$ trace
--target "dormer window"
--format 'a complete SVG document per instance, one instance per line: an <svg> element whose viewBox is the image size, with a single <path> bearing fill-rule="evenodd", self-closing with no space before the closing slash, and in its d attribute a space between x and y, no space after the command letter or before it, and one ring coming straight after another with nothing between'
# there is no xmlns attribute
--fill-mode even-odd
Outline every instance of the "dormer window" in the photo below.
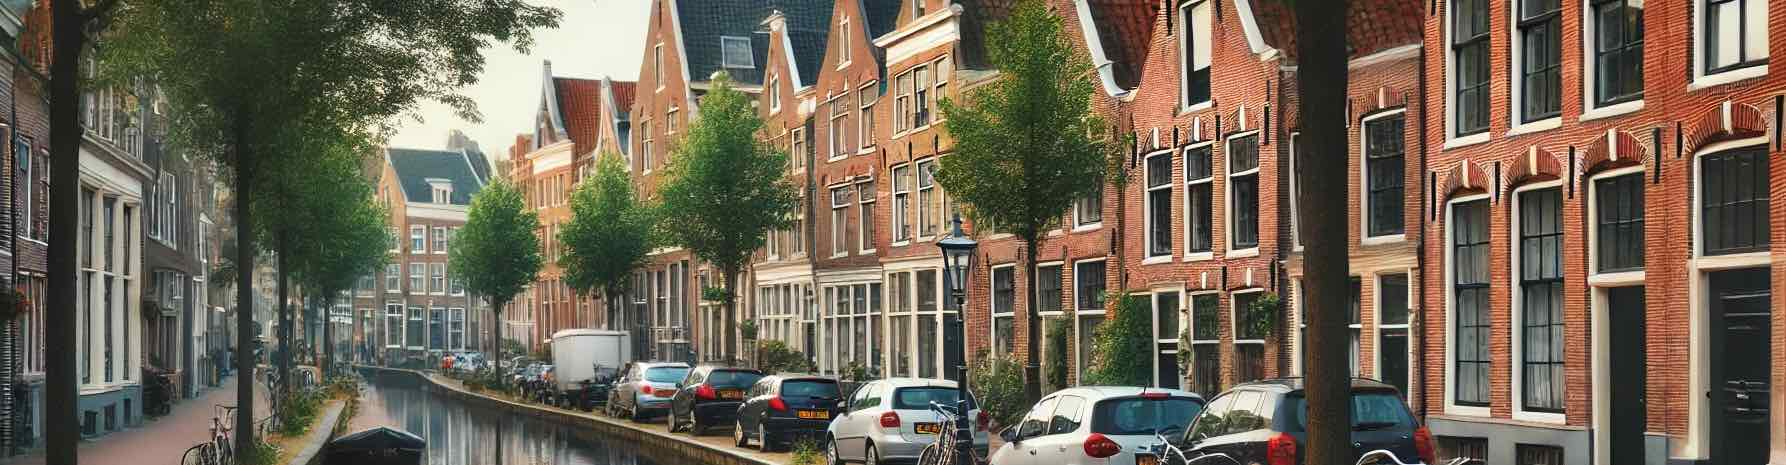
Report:
<svg viewBox="0 0 1786 465"><path fill-rule="evenodd" d="M450 180L434 178L426 180L431 188L431 203L442 204L450 204L453 190Z"/></svg>
<svg viewBox="0 0 1786 465"><path fill-rule="evenodd" d="M754 59L752 51L751 39L747 37L720 36L722 67L729 68L754 69Z"/></svg>

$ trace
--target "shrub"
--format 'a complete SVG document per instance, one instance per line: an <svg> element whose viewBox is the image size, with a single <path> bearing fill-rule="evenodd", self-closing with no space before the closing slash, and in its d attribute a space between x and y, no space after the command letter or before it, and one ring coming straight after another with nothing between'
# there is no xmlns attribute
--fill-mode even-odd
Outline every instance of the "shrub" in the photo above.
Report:
<svg viewBox="0 0 1786 465"><path fill-rule="evenodd" d="M1024 394L1023 365L1014 358L1008 356L1002 357L984 355L977 358L971 370L969 387L973 390L975 398L979 403L979 407L989 415L997 425L1015 425L1029 407Z"/></svg>
<svg viewBox="0 0 1786 465"><path fill-rule="evenodd" d="M759 369L767 374L773 374L791 372L813 372L814 368L810 360L803 354L791 348L782 341L772 340L763 342L760 347L760 358Z"/></svg>
<svg viewBox="0 0 1786 465"><path fill-rule="evenodd" d="M1048 358L1044 362L1047 370L1046 383L1046 391L1057 390L1066 387L1067 359L1068 355L1067 344L1069 338L1070 320L1058 319L1052 319L1046 333L1047 350Z"/></svg>
<svg viewBox="0 0 1786 465"><path fill-rule="evenodd" d="M1112 295L1108 299L1117 303L1110 319L1099 325L1094 336L1093 361L1089 367L1084 367L1085 378L1081 384L1093 385L1144 386L1150 383L1152 357L1148 351L1149 345L1135 343L1152 338L1150 316L1144 299L1140 297Z"/></svg>
<svg viewBox="0 0 1786 465"><path fill-rule="evenodd" d="M866 366L856 361L850 361L843 369L841 378L845 381L858 384L872 379Z"/></svg>
<svg viewBox="0 0 1786 465"><path fill-rule="evenodd" d="M791 458L788 465L819 465L823 460L820 450L816 442L812 438L806 437L802 437L793 443L791 449Z"/></svg>

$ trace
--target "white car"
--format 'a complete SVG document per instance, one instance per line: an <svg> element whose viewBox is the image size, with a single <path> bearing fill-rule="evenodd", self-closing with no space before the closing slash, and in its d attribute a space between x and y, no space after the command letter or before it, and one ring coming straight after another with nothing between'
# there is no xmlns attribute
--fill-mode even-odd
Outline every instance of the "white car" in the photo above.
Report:
<svg viewBox="0 0 1786 465"><path fill-rule="evenodd" d="M1174 389L1127 387L1079 387L1057 391L1041 399L1018 424L1000 433L1004 444L988 458L991 465L1068 465L1097 464L1124 465L1137 463L1136 453L1149 451L1161 442L1158 435L1170 438L1181 437L1186 428L1203 408L1205 402L1199 395Z"/></svg>
<svg viewBox="0 0 1786 465"><path fill-rule="evenodd" d="M828 425L825 443L828 463L856 462L871 465L893 461L911 462L917 459L925 447L935 441L941 428L949 427L937 413L931 410L931 402L952 408L959 398L957 383L946 380L910 378L893 378L864 383L839 406L837 417ZM987 424L989 417L976 408L971 408L969 414L974 445L983 457L988 446Z"/></svg>

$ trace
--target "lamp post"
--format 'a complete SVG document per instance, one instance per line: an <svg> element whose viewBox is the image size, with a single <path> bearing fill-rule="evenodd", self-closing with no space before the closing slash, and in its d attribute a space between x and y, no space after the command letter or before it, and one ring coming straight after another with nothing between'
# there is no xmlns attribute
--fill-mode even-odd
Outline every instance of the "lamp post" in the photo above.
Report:
<svg viewBox="0 0 1786 465"><path fill-rule="evenodd" d="M944 349L949 353L949 360L955 362L958 375L958 401L956 406L955 439L956 457L969 457L972 441L968 416L970 408L969 378L965 355L967 351L964 320L965 306L970 273L974 265L977 242L963 234L961 218L957 214L952 221L952 230L949 236L938 241L937 245L942 252L944 260L945 289L952 298L951 302L955 311L949 318L947 328L947 339L956 342Z"/></svg>

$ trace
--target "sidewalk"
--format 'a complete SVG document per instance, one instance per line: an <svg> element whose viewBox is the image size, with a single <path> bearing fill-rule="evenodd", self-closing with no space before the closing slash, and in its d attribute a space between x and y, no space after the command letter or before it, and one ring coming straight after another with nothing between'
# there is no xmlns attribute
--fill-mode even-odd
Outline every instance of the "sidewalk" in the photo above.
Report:
<svg viewBox="0 0 1786 465"><path fill-rule="evenodd" d="M236 376L232 376L219 386L201 393L199 397L183 400L176 403L169 414L146 422L141 426L103 436L95 440L84 440L78 445L80 463L108 464L179 465L183 453L189 448L208 439L210 424L216 404L236 405ZM46 463L42 449L24 455L0 462L7 465L34 465ZM267 395L263 386L256 383L256 418L264 417L267 413Z"/></svg>

